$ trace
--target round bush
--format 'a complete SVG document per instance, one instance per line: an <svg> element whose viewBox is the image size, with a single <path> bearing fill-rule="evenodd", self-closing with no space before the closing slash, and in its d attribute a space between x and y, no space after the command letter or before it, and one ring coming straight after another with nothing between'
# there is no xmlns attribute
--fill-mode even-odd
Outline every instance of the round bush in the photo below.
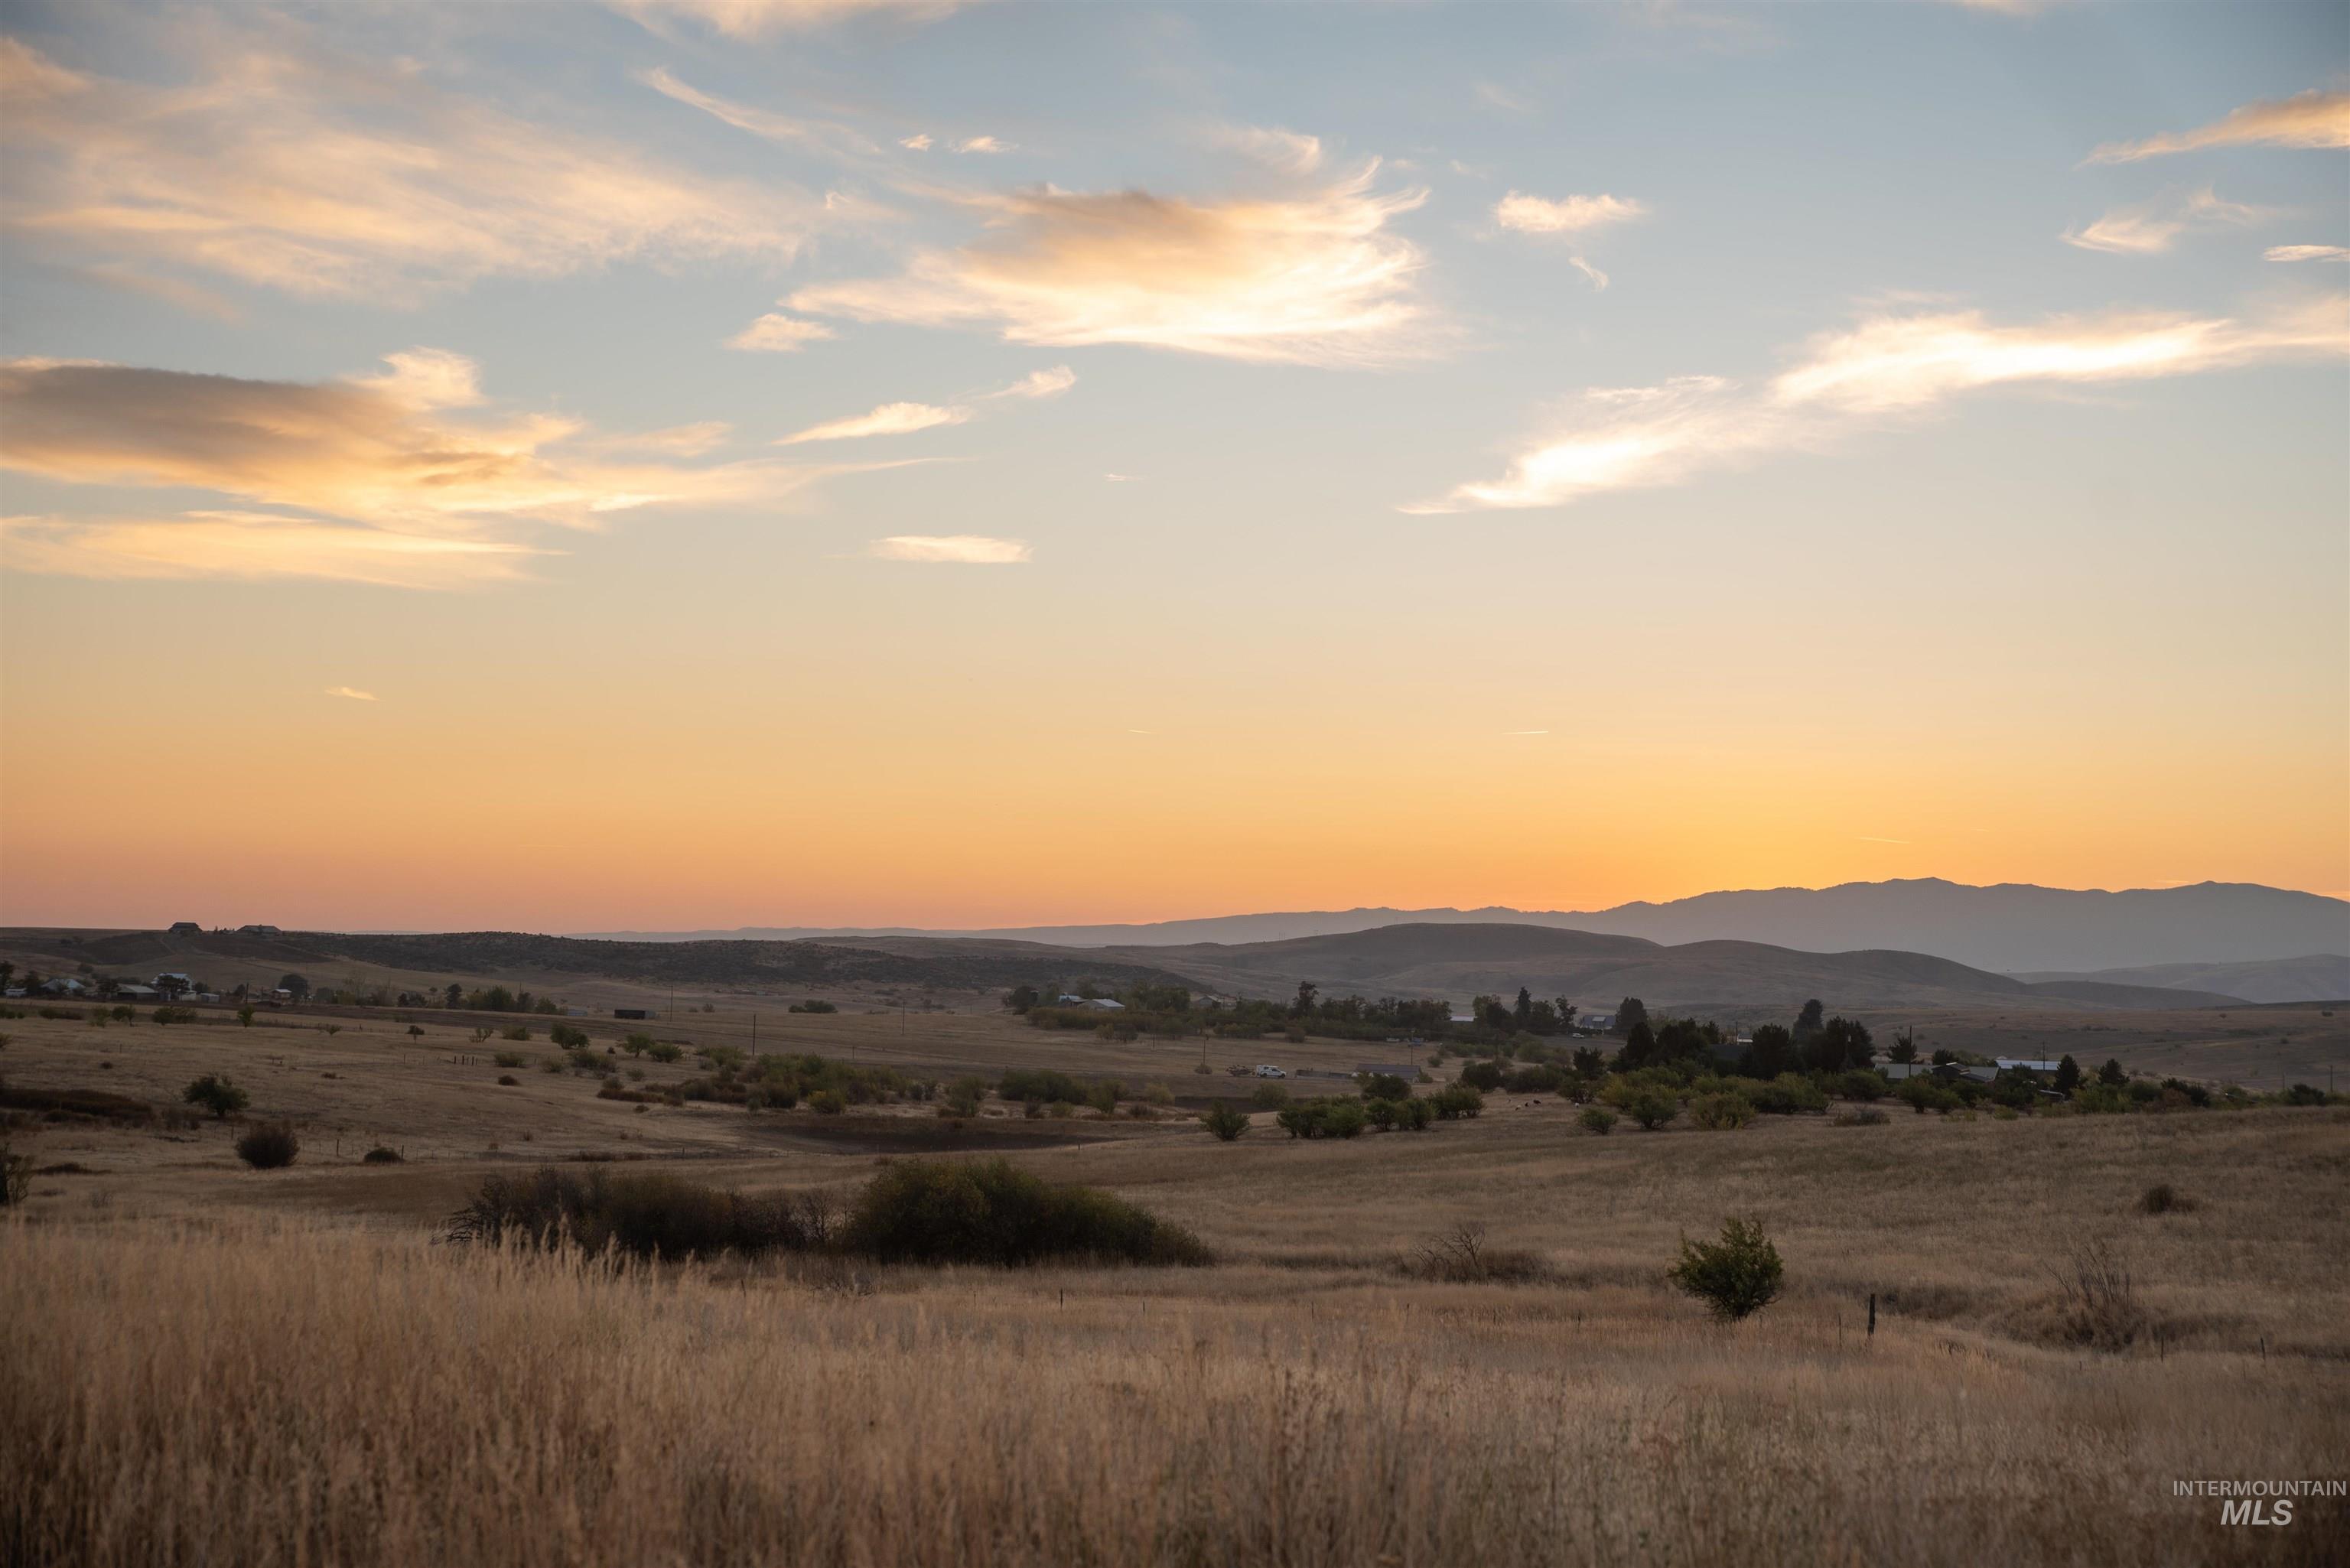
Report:
<svg viewBox="0 0 2350 1568"><path fill-rule="evenodd" d="M272 1169L291 1166L298 1156L300 1146L298 1137L290 1125L284 1123L266 1123L255 1126L237 1139L234 1147L237 1154L249 1167L257 1169Z"/></svg>

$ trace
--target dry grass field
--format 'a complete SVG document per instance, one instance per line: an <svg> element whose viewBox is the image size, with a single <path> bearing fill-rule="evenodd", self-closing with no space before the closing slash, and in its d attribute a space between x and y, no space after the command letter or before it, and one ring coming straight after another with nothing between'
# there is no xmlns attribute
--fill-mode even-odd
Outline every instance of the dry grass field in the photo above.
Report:
<svg viewBox="0 0 2350 1568"><path fill-rule="evenodd" d="M473 1043L457 1025L272 1021L161 1027L11 1020L0 1069L16 1088L97 1088L161 1103L198 1072L226 1071L253 1091L253 1113L302 1123L304 1154L289 1170L243 1169L224 1124L19 1123L10 1136L44 1173L0 1225L0 1557L33 1564L1132 1563L2338 1563L2350 1546L2350 1504L2306 1501L2290 1528L2222 1525L2218 1501L2172 1495L2180 1479L2343 1476L2350 1425L2350 1113L2330 1108L2007 1120L1894 1113L1879 1126L1768 1116L1743 1130L1586 1133L1564 1104L1494 1098L1482 1119L1343 1142L1293 1142L1267 1125L1220 1145L1187 1119L1029 1119L995 1103L960 1126L925 1104L839 1116L598 1101L594 1078L525 1068L502 1087L490 1052L549 1047ZM435 1226L485 1173L584 1154L636 1157L742 1189L855 1189L886 1159L934 1149L1001 1152L1049 1178L1102 1185L1194 1229L1220 1255L1209 1269L923 1270L801 1257L632 1266L439 1244ZM1230 1093L1233 1080L1189 1075L1198 1042L1116 1044L978 1017L795 1016L789 1048L944 1069L1037 1064ZM1758 1216L1786 1260L1786 1295L1745 1324L1718 1325L1663 1279L1682 1234L1710 1234L1728 1214ZM2103 1239L2130 1272L2145 1322L2126 1348L2093 1351L2070 1338L2059 1286L2085 1244ZM1436 1283L1404 1272L1419 1243L1467 1223L1544 1265L1536 1283ZM1211 1044L1210 1058L1353 1065L1378 1046ZM2149 1216L2138 1198L2168 1181L2194 1207ZM406 1148L404 1164L359 1164L377 1141ZM643 1063L648 1086L704 1069Z"/></svg>

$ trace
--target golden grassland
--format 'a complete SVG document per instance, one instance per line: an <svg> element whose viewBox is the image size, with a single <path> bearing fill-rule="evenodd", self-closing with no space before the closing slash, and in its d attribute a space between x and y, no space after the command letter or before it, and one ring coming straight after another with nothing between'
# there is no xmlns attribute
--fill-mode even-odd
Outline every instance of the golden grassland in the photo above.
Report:
<svg viewBox="0 0 2350 1568"><path fill-rule="evenodd" d="M227 1070L253 1087L256 1112L306 1123L302 1161L278 1173L239 1168L227 1129L47 1124L12 1134L48 1173L0 1229L0 1557L30 1563L1591 1563L2340 1562L2350 1537L2342 1501L2306 1502L2290 1528L2222 1526L2216 1501L2172 1496L2175 1479L2342 1475L2350 1422L2350 1112L2319 1109L2006 1120L1894 1114L1881 1126L1766 1116L1742 1131L1584 1132L1566 1106L1496 1099L1479 1121L1342 1142L1292 1142L1264 1126L1225 1146L1182 1121L983 1119L955 1135L1052 1177L1105 1185L1198 1231L1223 1260L1204 1270L920 1270L803 1258L648 1267L441 1246L432 1227L485 1171L576 1152L639 1153L744 1189L856 1185L913 1128L947 1135L928 1106L839 1117L598 1102L593 1080L527 1070L507 1089L462 1032L119 1027L19 1020L1 1065L12 1085L99 1087L160 1101L199 1071ZM1744 1324L1720 1326L1663 1282L1679 1238L1756 1214L1786 1259L1787 1295ZM2118 1354L2078 1348L2062 1326L2057 1282L2085 1241L2109 1241L2134 1275L2149 1328ZM1550 1266L1541 1284L1431 1283L1399 1270L1418 1241L1468 1221ZM987 1050L1074 1067L1112 1046L987 1024ZM1172 1075L1198 1045L1140 1044L1129 1085ZM355 1163L378 1136L411 1143L406 1165ZM2168 1181L2195 1207L2147 1216L2137 1198ZM827 1023L879 1052L883 1019ZM952 1057L964 1042L938 1033L900 1048Z"/></svg>

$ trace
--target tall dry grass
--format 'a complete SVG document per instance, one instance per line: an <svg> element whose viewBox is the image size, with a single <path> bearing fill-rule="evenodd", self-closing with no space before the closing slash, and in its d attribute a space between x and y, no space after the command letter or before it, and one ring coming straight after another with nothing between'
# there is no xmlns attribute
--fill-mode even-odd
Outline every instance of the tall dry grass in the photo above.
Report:
<svg viewBox="0 0 2350 1568"><path fill-rule="evenodd" d="M2222 1532L2214 1504L2171 1498L2174 1477L2317 1472L2350 1450L2350 1378L2338 1365L2215 1354L2164 1359L2072 1355L1896 1320L1870 1341L1817 1314L1780 1310L1723 1330L1653 1288L1423 1284L1281 1270L879 1273L626 1266L244 1219L218 1223L0 1227L0 1557L21 1564L484 1565L1136 1563L1333 1565L1554 1563L2201 1563L2240 1555L2293 1563L2339 1561L2340 1505L2318 1504L2293 1531Z"/></svg>

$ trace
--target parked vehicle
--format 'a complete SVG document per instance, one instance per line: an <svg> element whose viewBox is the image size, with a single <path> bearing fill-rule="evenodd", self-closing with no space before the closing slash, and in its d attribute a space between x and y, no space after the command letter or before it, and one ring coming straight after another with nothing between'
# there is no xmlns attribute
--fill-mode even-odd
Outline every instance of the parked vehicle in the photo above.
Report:
<svg viewBox="0 0 2350 1568"><path fill-rule="evenodd" d="M1285 1070L1276 1065L1260 1064L1254 1068L1254 1075L1261 1078L1280 1079L1289 1076Z"/></svg>

